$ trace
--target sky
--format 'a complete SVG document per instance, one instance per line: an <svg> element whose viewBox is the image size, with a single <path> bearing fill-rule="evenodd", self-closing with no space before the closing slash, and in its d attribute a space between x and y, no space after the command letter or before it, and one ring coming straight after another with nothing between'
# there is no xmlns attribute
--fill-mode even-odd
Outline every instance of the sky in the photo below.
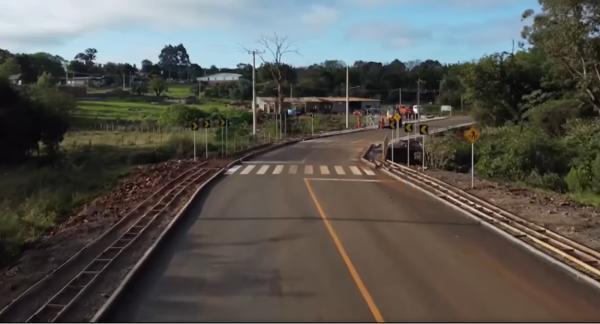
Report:
<svg viewBox="0 0 600 324"><path fill-rule="evenodd" d="M295 66L304 66L332 59L340 60L350 64L357 60L387 62L397 59L404 61L434 59L444 63L465 62L492 53L511 50L513 41L518 42L523 24L520 17L523 11L530 8L538 11L539 5L536 0L112 0L91 1L71 0L0 0L0 47L13 52L30 53L44 51L70 59L86 48L97 48L97 62L125 62L140 65L141 60L146 59L156 62L163 45L184 43L192 62L203 66L234 67L239 63L250 63L252 58L244 49L260 48L258 41L261 37L269 37L276 33L289 39L297 53L288 53L283 60Z"/></svg>

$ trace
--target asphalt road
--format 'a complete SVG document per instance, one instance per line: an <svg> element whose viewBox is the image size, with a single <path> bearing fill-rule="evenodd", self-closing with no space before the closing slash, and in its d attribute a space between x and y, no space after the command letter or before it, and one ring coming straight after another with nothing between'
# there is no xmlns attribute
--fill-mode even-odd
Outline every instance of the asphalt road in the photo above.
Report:
<svg viewBox="0 0 600 324"><path fill-rule="evenodd" d="M369 144L383 139L384 131L370 131L299 143L261 156L231 171L204 193L162 246L147 268L119 300L107 320L176 322L187 321L555 321L600 321L600 293L574 277L481 226L440 202L378 172L372 173L359 163L359 153ZM455 119L430 123L434 127L462 121Z"/></svg>

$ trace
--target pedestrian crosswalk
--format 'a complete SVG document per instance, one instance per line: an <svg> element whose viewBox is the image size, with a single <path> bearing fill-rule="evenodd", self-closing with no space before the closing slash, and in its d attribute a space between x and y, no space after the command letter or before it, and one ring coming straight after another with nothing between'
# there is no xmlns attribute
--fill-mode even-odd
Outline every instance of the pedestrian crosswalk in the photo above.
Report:
<svg viewBox="0 0 600 324"><path fill-rule="evenodd" d="M272 176L285 175L314 176L330 176L353 177L363 176L372 177L376 175L374 171L366 167L361 167L354 165L323 165L319 164L315 165L279 164L246 164L242 165L237 165L230 168L224 173L227 175L239 175L243 176L252 175L263 176L274 175Z"/></svg>

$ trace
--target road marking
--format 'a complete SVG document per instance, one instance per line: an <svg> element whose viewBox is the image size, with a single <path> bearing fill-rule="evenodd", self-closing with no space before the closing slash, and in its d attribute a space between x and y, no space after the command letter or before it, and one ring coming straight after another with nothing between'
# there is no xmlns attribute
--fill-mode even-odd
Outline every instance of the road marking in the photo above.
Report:
<svg viewBox="0 0 600 324"><path fill-rule="evenodd" d="M313 166L311 165L306 165L304 171L304 173L308 175L312 175L314 172Z"/></svg>
<svg viewBox="0 0 600 324"><path fill-rule="evenodd" d="M291 165L289 168L289 174L293 174L291 175L297 174L298 169L298 165Z"/></svg>
<svg viewBox="0 0 600 324"><path fill-rule="evenodd" d="M329 175L330 173L328 166L324 165L322 165L321 164L320 169L321 174L325 175Z"/></svg>
<svg viewBox="0 0 600 324"><path fill-rule="evenodd" d="M305 178L306 180L315 181L323 181L344 182L358 182L375 183L390 182L388 181L383 180L365 179L354 179L334 178ZM393 182L396 183L396 181Z"/></svg>
<svg viewBox="0 0 600 324"><path fill-rule="evenodd" d="M277 165L274 170L273 173L273 174L277 175L281 174L284 168L284 165Z"/></svg>
<svg viewBox="0 0 600 324"><path fill-rule="evenodd" d="M240 174L245 175L249 174L256 166L257 165L249 165L247 166L242 170Z"/></svg>
<svg viewBox="0 0 600 324"><path fill-rule="evenodd" d="M343 167L341 166L335 166L334 168L337 174L340 175L346 175L346 173Z"/></svg>
<svg viewBox="0 0 600 324"><path fill-rule="evenodd" d="M261 166L259 170L258 170L256 174L259 175L264 175L267 171L269 169L270 165L265 165Z"/></svg>
<svg viewBox="0 0 600 324"><path fill-rule="evenodd" d="M365 173L366 174L369 176L375 176L375 173L371 170L367 168L363 168L363 170Z"/></svg>
<svg viewBox="0 0 600 324"><path fill-rule="evenodd" d="M349 167L351 171L354 175L358 175L359 176L363 174L361 173L359 168L355 166L351 166Z"/></svg>
<svg viewBox="0 0 600 324"><path fill-rule="evenodd" d="M375 319L379 323L383 323L384 321L381 313L352 262L343 245L316 197L316 196L308 179L304 179L307 189L320 216L324 223L327 230L352 277L358 289Z"/></svg>
<svg viewBox="0 0 600 324"><path fill-rule="evenodd" d="M226 174L229 175L233 174L238 171L241 167L241 165L237 165L230 168L230 169L226 171Z"/></svg>

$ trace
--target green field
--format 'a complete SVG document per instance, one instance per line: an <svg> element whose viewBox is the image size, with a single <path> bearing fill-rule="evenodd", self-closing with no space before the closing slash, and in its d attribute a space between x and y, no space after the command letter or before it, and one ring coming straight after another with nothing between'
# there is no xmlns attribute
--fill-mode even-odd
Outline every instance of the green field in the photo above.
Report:
<svg viewBox="0 0 600 324"><path fill-rule="evenodd" d="M174 98L186 98L194 95L191 91L191 89L192 85L188 84L169 84L168 86L168 90L165 94L166 96Z"/></svg>
<svg viewBox="0 0 600 324"><path fill-rule="evenodd" d="M78 119L107 121L110 120L132 121L153 120L158 120L161 114L171 103L155 103L115 100L93 101L81 100L77 102L77 107L72 116ZM215 101L191 106L205 111L209 111L216 109L222 113L226 113L231 110L225 102L219 102Z"/></svg>
<svg viewBox="0 0 600 324"><path fill-rule="evenodd" d="M73 114L74 117L81 118L107 120L123 120L138 121L146 119L150 119L157 120L162 112L168 105L156 103L148 103L106 100L108 101L78 101L76 110Z"/></svg>

